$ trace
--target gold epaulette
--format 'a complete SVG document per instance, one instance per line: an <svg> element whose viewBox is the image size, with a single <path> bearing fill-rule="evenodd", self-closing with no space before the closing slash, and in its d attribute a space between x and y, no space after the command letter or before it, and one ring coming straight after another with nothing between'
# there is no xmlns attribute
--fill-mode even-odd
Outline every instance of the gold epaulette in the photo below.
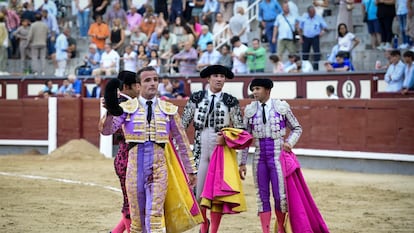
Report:
<svg viewBox="0 0 414 233"><path fill-rule="evenodd" d="M131 99L127 101L121 103L120 105L122 108L124 112L129 113L134 113L138 108L138 99L136 98L132 98L134 99Z"/></svg>
<svg viewBox="0 0 414 233"><path fill-rule="evenodd" d="M178 106L175 105L169 102L159 99L158 98L158 103L161 110L163 112L168 115L172 115L176 114L178 110Z"/></svg>

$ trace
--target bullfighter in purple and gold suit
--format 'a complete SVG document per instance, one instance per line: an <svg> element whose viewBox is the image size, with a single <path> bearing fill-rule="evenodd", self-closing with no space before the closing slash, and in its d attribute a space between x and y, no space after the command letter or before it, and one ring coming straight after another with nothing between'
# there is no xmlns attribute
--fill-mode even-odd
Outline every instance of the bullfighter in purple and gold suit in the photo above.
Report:
<svg viewBox="0 0 414 233"><path fill-rule="evenodd" d="M140 92L140 97L124 102L119 105L116 102L117 83L108 82L105 94L105 102L109 113L104 123L103 133L111 134L122 127L126 141L129 145L129 152L126 183L131 215L131 233L143 232L147 233L170 232L182 232L176 228L168 229L168 223L173 222L168 219L169 210L179 208L186 205L189 218L199 215L199 211L196 201L187 184L194 185L196 181L196 170L188 139L182 126L180 117L177 113L178 107L170 103L161 100L156 97L158 82L158 75L153 67L146 67L137 72L137 81ZM174 185L171 180L177 178L181 189L179 194L175 193L175 202L169 202L167 197L173 193L168 190ZM180 217L184 216L175 214L170 218L174 218L177 224L185 224ZM171 168L171 160L182 160L174 163L177 167ZM173 203L173 208L167 207L167 203ZM200 221L195 220L193 226L202 221L200 215ZM185 175L182 170L187 173L189 179L185 180ZM176 148L178 156L172 155ZM179 199L186 196L187 200Z"/></svg>

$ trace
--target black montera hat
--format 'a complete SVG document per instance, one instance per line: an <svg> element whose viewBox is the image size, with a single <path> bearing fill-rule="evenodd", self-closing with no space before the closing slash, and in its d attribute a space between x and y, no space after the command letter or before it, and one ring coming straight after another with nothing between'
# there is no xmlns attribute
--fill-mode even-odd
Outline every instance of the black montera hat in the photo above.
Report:
<svg viewBox="0 0 414 233"><path fill-rule="evenodd" d="M117 78L121 81L122 81L123 84L128 85L133 84L137 82L136 79L136 73L129 71L124 70L119 73Z"/></svg>
<svg viewBox="0 0 414 233"><path fill-rule="evenodd" d="M235 78L234 77L234 75L232 71L226 67L225 67L221 65L212 65L207 67L200 72L200 77L202 78L206 78L213 74L223 74L226 78L231 79Z"/></svg>
<svg viewBox="0 0 414 233"><path fill-rule="evenodd" d="M250 85L250 89L252 92L253 87L257 86L267 88L265 89L269 89L273 88L273 81L269 79L265 78L255 78L257 79L253 79Z"/></svg>

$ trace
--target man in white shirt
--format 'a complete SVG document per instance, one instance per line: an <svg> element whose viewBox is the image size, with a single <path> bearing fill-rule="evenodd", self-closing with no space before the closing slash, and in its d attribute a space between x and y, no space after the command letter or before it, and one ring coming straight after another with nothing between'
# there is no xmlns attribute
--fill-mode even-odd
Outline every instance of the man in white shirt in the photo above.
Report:
<svg viewBox="0 0 414 233"><path fill-rule="evenodd" d="M248 70L246 62L246 58L245 54L248 49L248 47L241 42L239 37L238 36L234 36L231 40L231 44L233 45L233 51L232 55L233 61L233 67L232 72L235 73L247 73Z"/></svg>
<svg viewBox="0 0 414 233"><path fill-rule="evenodd" d="M275 20L272 41L274 44L277 40L277 54L281 59L285 51L288 50L289 54L293 54L296 53L296 44L294 31L298 26L298 22L296 17L290 13L289 4L286 2L282 4L283 13L278 15Z"/></svg>
<svg viewBox="0 0 414 233"><path fill-rule="evenodd" d="M207 49L201 56L197 64L197 69L200 70L201 70L208 66L217 64L221 56L221 55L214 47L212 42L208 42L207 45Z"/></svg>
<svg viewBox="0 0 414 233"><path fill-rule="evenodd" d="M55 46L56 50L56 57L57 67L55 70L55 76L63 77L65 74L66 67L67 63L68 58L69 60L68 46L69 48L68 38L70 35L70 30L69 28L65 28L61 34L57 37Z"/></svg>
<svg viewBox="0 0 414 233"><path fill-rule="evenodd" d="M107 76L113 75L119 72L119 63L120 57L118 53L114 50L112 48L110 43L106 43L104 48L105 52L102 54L100 64L100 68L93 70L93 71L92 75L96 76L97 75L101 75L103 74Z"/></svg>
<svg viewBox="0 0 414 233"><path fill-rule="evenodd" d="M335 93L335 89L332 85L328 85L326 88L326 93L329 99L338 99L338 97Z"/></svg>

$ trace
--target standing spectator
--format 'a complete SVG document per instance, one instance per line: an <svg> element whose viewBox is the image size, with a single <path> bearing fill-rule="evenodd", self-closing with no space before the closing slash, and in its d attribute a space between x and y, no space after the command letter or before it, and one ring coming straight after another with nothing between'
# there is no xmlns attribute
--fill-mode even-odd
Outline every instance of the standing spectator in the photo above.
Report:
<svg viewBox="0 0 414 233"><path fill-rule="evenodd" d="M300 23L300 32L301 36L300 41L302 44L302 54L303 52L302 60L309 60L309 57L311 46L313 50L313 69L318 71L318 63L321 57L320 50L320 36L322 36L327 29L327 24L321 16L315 14L315 10L313 6L309 6L307 9L307 13L303 16L303 20Z"/></svg>
<svg viewBox="0 0 414 233"><path fill-rule="evenodd" d="M202 10L202 15L201 20L200 22L209 26L209 28L212 28L215 23L216 17L216 15L219 10L219 4L217 0L205 0L205 2L204 6Z"/></svg>
<svg viewBox="0 0 414 233"><path fill-rule="evenodd" d="M225 67L230 70L232 70L232 57L230 53L230 46L227 44L223 44L225 45L221 46L220 51L221 54L220 59L219 59L217 64Z"/></svg>
<svg viewBox="0 0 414 233"><path fill-rule="evenodd" d="M29 49L29 45L28 36L30 29L30 23L29 19L22 19L22 24L14 33L14 37L19 40L19 46L20 58L22 69L24 73L28 73L29 68L28 66L26 57L28 56L30 51Z"/></svg>
<svg viewBox="0 0 414 233"><path fill-rule="evenodd" d="M243 44L247 45L248 43L248 34L250 30L249 22L248 19L247 15L244 14L244 9L240 6L239 6L235 15L230 19L229 24L229 29L230 35L231 37L236 36L238 36Z"/></svg>
<svg viewBox="0 0 414 233"><path fill-rule="evenodd" d="M21 19L30 19L28 20L32 23L36 21L35 19L35 15L36 13L33 7L33 4L29 1L30 2L25 2L23 3L23 7L21 15Z"/></svg>
<svg viewBox="0 0 414 233"><path fill-rule="evenodd" d="M90 24L89 18L90 10L91 4L92 6L91 0L75 0L76 7L77 11L77 21L79 28L79 35L81 39L86 40L88 35L88 32Z"/></svg>
<svg viewBox="0 0 414 233"><path fill-rule="evenodd" d="M126 46L124 55L123 55L122 59L124 62L124 70L134 72L138 71L137 70L137 54L133 51L131 46L127 45L129 46Z"/></svg>
<svg viewBox="0 0 414 233"><path fill-rule="evenodd" d="M58 24L55 16L54 15L50 15L47 10L42 10L41 13L42 13L43 21L48 27L49 31L47 41L47 53L48 57L52 56L56 51L55 48L56 38L59 34L60 33Z"/></svg>
<svg viewBox="0 0 414 233"><path fill-rule="evenodd" d="M172 33L176 35L177 39L177 44L181 46L179 46L181 49L184 43L186 38L184 36L186 33L184 27L186 24L182 16L178 16L175 18L175 22L172 26Z"/></svg>
<svg viewBox="0 0 414 233"><path fill-rule="evenodd" d="M58 90L58 88L52 84L54 83L50 79L45 81L44 86L40 92L39 93L40 96L47 97L52 96L57 94Z"/></svg>
<svg viewBox="0 0 414 233"><path fill-rule="evenodd" d="M182 17L183 15L183 11L185 10L186 4L186 0L172 0L170 4L170 9L169 22L171 23L175 22L177 17Z"/></svg>
<svg viewBox="0 0 414 233"><path fill-rule="evenodd" d="M246 45L242 44L238 36L234 36L231 40L231 44L233 45L233 53L232 51L233 65L232 72L235 73L247 73L248 69L247 68L245 52L249 49Z"/></svg>
<svg viewBox="0 0 414 233"><path fill-rule="evenodd" d="M185 0L185 7L182 15L185 20L185 21L189 22L192 17L193 1L194 0Z"/></svg>
<svg viewBox="0 0 414 233"><path fill-rule="evenodd" d="M119 53L122 53L123 51L124 44L125 40L125 31L121 23L121 19L117 18L113 20L113 23L111 28L109 40L111 41L112 48Z"/></svg>
<svg viewBox="0 0 414 233"><path fill-rule="evenodd" d="M56 55L57 67L55 71L55 76L63 77L65 75L66 67L68 59L70 59L70 53L68 53L69 49L68 38L70 35L70 30L69 28L65 28L61 34L57 37L56 44L55 49L56 47Z"/></svg>
<svg viewBox="0 0 414 233"><path fill-rule="evenodd" d="M407 93L409 91L413 91L414 89L414 52L410 51L406 51L403 55L403 57L405 64L404 75L404 79L403 86L401 92L403 95Z"/></svg>
<svg viewBox="0 0 414 233"><path fill-rule="evenodd" d="M346 59L351 59L352 51L359 43L360 42L358 38L352 33L348 31L347 27L348 26L342 23L338 25L337 34L338 32L338 44L333 47L330 57L329 56L328 61L333 62L335 56L336 58L336 54L341 53L345 56Z"/></svg>
<svg viewBox="0 0 414 233"><path fill-rule="evenodd" d="M10 74L7 71L7 60L8 62L7 53L7 48L9 45L9 41L8 32L4 20L5 22L5 17L3 13L1 11L0 14L0 75L6 75Z"/></svg>
<svg viewBox="0 0 414 233"><path fill-rule="evenodd" d="M57 18L58 12L57 7L54 1L44 0L44 2L41 7L41 10L46 10L50 15L55 17L56 18Z"/></svg>
<svg viewBox="0 0 414 233"><path fill-rule="evenodd" d="M208 66L217 64L221 56L221 54L215 49L213 44L212 42L208 42L206 51L202 54L197 64L197 69L200 70L201 70Z"/></svg>
<svg viewBox="0 0 414 233"><path fill-rule="evenodd" d="M8 47L8 57L11 58L14 56L17 51L17 40L14 36L14 31L19 27L20 23L20 18L15 11L6 8L6 6L0 6L0 11L4 16L4 20L6 28L8 32L8 38L10 43Z"/></svg>
<svg viewBox="0 0 414 233"><path fill-rule="evenodd" d="M97 69L99 68L100 60L100 55L97 48L96 44L92 43L91 43L88 48L88 50L89 50L87 55L85 55L84 60L85 58L86 66L88 67L92 70Z"/></svg>
<svg viewBox="0 0 414 233"><path fill-rule="evenodd" d="M224 20L223 15L223 14L219 12L219 13L216 14L216 22L214 23L212 33L215 39L215 45L219 45L221 43L227 42L230 37L229 33L229 29L225 27L229 24ZM221 33L223 34L218 34Z"/></svg>
<svg viewBox="0 0 414 233"><path fill-rule="evenodd" d="M338 99L338 97L335 93L335 89L332 85L328 85L326 88L326 93L329 99Z"/></svg>
<svg viewBox="0 0 414 233"><path fill-rule="evenodd" d="M260 45L260 40L256 38L252 40L252 47L249 47L245 53L245 54L247 58L247 64L249 68L249 72L252 73L264 72L265 71L266 61L266 49Z"/></svg>
<svg viewBox="0 0 414 233"><path fill-rule="evenodd" d="M205 4L206 0L193 0L193 8L191 13L192 17L193 18L194 18L196 22L201 22L201 20L200 18L202 14L202 10Z"/></svg>
<svg viewBox="0 0 414 233"><path fill-rule="evenodd" d="M110 1L108 0L91 0L92 2L93 19L96 20L96 19L98 15L102 17L105 13ZM102 21L102 18L101 19Z"/></svg>
<svg viewBox="0 0 414 233"><path fill-rule="evenodd" d="M192 44L188 42L186 42L182 51L172 57L175 60L179 63L179 73L184 74L192 74L196 73L196 69L198 57L197 50L193 48Z"/></svg>
<svg viewBox="0 0 414 233"><path fill-rule="evenodd" d="M220 6L220 11L218 11L222 13L223 20L224 22L228 22L232 16L233 14L234 4L235 0L219 0Z"/></svg>
<svg viewBox="0 0 414 233"><path fill-rule="evenodd" d="M381 42L380 46L377 47L377 49L384 50L391 48L391 43L393 36L392 25L395 15L396 17L395 6L395 0L376 0L377 8L377 17L379 21L380 26L381 38Z"/></svg>
<svg viewBox="0 0 414 233"><path fill-rule="evenodd" d="M104 96L102 85L102 79L99 75L94 77L95 86L93 87L92 92L90 96L90 98L94 98L98 99Z"/></svg>
<svg viewBox="0 0 414 233"><path fill-rule="evenodd" d="M398 18L400 33L401 33L402 43L399 47L401 49L406 49L410 46L411 42L406 32L407 24L407 16L408 12L407 5L407 0L397 0L396 5L396 14Z"/></svg>
<svg viewBox="0 0 414 233"><path fill-rule="evenodd" d="M367 21L366 23L368 27L368 31L370 35L371 39L371 48L376 48L380 45L381 41L380 27L379 22L377 16L377 6L375 2L375 0L363 0L361 5L362 9L362 12L366 12L367 16Z"/></svg>
<svg viewBox="0 0 414 233"><path fill-rule="evenodd" d="M388 92L398 92L402 90L404 79L404 70L405 66L401 59L400 60L401 55L399 50L392 50L390 54L390 64L384 76L384 81L388 84L385 91Z"/></svg>
<svg viewBox="0 0 414 233"><path fill-rule="evenodd" d="M124 28L127 26L127 15L125 11L121 7L119 0L115 0L117 1L114 1L112 8L108 11L106 16L107 18L106 22L107 22L108 25L114 25L114 21L115 19L119 19L121 24Z"/></svg>
<svg viewBox="0 0 414 233"><path fill-rule="evenodd" d="M411 41L414 41L414 17L413 0L407 0L407 11L408 9L407 18L407 23L406 32L409 37L410 37ZM412 49L414 48L409 48Z"/></svg>
<svg viewBox="0 0 414 233"><path fill-rule="evenodd" d="M155 30L156 24L156 19L154 15L146 14L145 13L144 18L141 22L140 26L141 31L147 35L147 37L150 37Z"/></svg>
<svg viewBox="0 0 414 233"><path fill-rule="evenodd" d="M184 27L184 32L183 39L183 43L179 44L179 48L183 48L186 41L189 41L194 47L196 43L196 37L193 31L189 25L187 24L185 24Z"/></svg>
<svg viewBox="0 0 414 233"><path fill-rule="evenodd" d="M36 21L31 26L29 31L28 40L30 45L31 55L31 66L33 71L35 75L39 74L44 75L46 63L46 59L47 41L49 28L42 20L41 16L39 13L35 15Z"/></svg>
<svg viewBox="0 0 414 233"><path fill-rule="evenodd" d="M95 75L100 75L105 74L103 75L109 76L118 73L119 69L119 65L120 57L118 53L114 50L112 48L110 43L106 43L105 46L105 51L101 56L100 64L100 68L93 70L93 71L92 75L97 76Z"/></svg>
<svg viewBox="0 0 414 233"><path fill-rule="evenodd" d="M213 36L209 30L209 28L207 25L203 25L202 28L202 32L198 39L197 43L197 47L199 51L203 52L205 51L207 47L207 43L209 42L213 42L214 41Z"/></svg>
<svg viewBox="0 0 414 233"><path fill-rule="evenodd" d="M329 1L327 0L313 0L313 5L315 8L316 14L322 17L325 17L326 15L325 11L328 9L329 5Z"/></svg>
<svg viewBox="0 0 414 233"><path fill-rule="evenodd" d="M296 17L290 13L289 5L286 1L282 6L283 10L282 14L279 14L276 18L274 25L273 35L272 40L273 43L277 43L277 54L279 58L283 58L283 55L286 50L291 54L296 53L296 43L295 32L298 27L298 21Z"/></svg>
<svg viewBox="0 0 414 233"><path fill-rule="evenodd" d="M131 34L137 29L139 29L139 25L140 25L142 21L142 17L141 14L137 13L137 8L133 5L132 5L129 12L127 14L127 26L126 30L128 31L127 36L130 34Z"/></svg>
<svg viewBox="0 0 414 233"><path fill-rule="evenodd" d="M266 37L269 44L270 49L270 53L276 53L276 43L272 43L272 39L274 27L274 23L276 19L277 15L278 15L282 12L282 8L276 0L263 0L259 5L259 14L258 19L261 24L262 28L264 28Z"/></svg>
<svg viewBox="0 0 414 233"><path fill-rule="evenodd" d="M89 29L88 34L92 43L96 44L99 53L102 54L105 46L105 42L108 37L109 39L110 34L110 31L108 25L102 21L102 16L98 14L95 18L95 23L91 24L90 28Z"/></svg>
<svg viewBox="0 0 414 233"><path fill-rule="evenodd" d="M352 13L352 12L354 8L354 0L340 0L339 3L339 11L338 13L336 26L340 26L338 25L343 24L347 25L349 31L351 32L355 31L353 30Z"/></svg>

